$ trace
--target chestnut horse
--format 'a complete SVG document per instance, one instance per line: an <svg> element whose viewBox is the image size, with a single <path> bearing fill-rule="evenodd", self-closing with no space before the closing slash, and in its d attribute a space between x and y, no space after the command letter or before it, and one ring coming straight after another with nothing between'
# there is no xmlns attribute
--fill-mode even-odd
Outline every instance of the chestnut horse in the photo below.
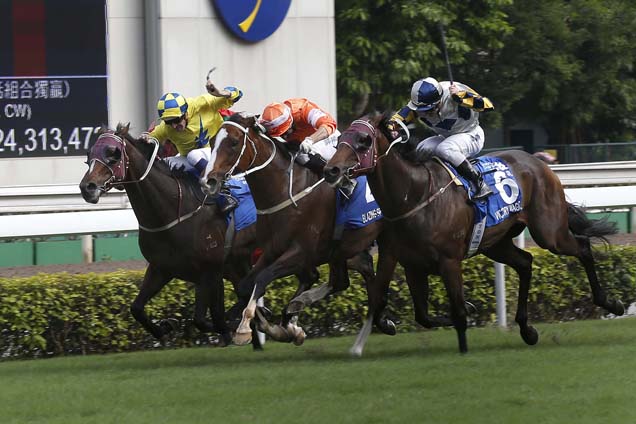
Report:
<svg viewBox="0 0 636 424"><path fill-rule="evenodd" d="M398 261L410 272L427 277L431 274L440 275L447 291L453 324L457 332L460 352L467 352L466 330L467 323L463 289L462 262L468 253L474 221L474 210L465 189L452 183L453 179L439 161L430 159L419 165L403 159L394 145L408 140L408 130L403 126L404 135L391 143L391 133L387 130L388 114L377 114L357 120L341 135L336 153L324 169L325 178L334 187L350 176L366 172L372 192L383 211L390 240L390 248L380 252L376 284L386 287ZM544 162L523 151L505 151L494 154L510 167L522 196L522 210L512 214L504 221L486 229L477 251L496 261L510 266L518 273L520 282L516 319L523 339L529 346L538 343L538 331L528 324L527 303L532 273L532 254L514 245L513 239L527 227L538 246L557 254L578 257L586 272L595 304L616 315L624 314L623 304L618 300L609 300L597 277L590 242L591 237L603 238L616 232L615 225L604 220L589 220L580 208L567 202L559 178ZM420 322L427 300L426 287L410 287L416 310L416 319ZM361 354L369 328L368 319L352 351L356 354ZM369 319L384 308L385 300L369 298Z"/></svg>
<svg viewBox="0 0 636 424"><path fill-rule="evenodd" d="M161 339L173 329L170 320L161 320L158 325L151 321L145 310L145 306L173 277L195 283L195 301L194 322L197 328L204 332L216 331L221 335L222 345L231 342L231 333L224 316L224 293L223 276L235 284L248 273L251 266L250 256L256 246L256 230L253 224L235 234L231 247L226 245L227 222L214 203L210 204L195 195L195 190L200 191L199 185L184 173L172 173L164 161L155 161L157 145L134 139L128 132L128 127L120 124L115 132L107 130L101 134L87 156L89 168L80 184L82 195L88 203L97 203L101 195L112 188L125 189L140 226L139 237L140 250L149 264L139 291L131 306L131 314L154 337ZM305 276L305 289L313 283L313 277ZM260 348L258 337L253 337L254 348ZM209 309L212 321L205 318Z"/></svg>
<svg viewBox="0 0 636 424"><path fill-rule="evenodd" d="M361 272L369 288L374 278L372 264L366 250L379 235L382 225L380 221L373 222L362 228L344 230L339 246L335 248L333 243L336 193L315 173L295 163L292 155L280 140L274 140L264 135L253 116L234 114L218 132L207 171L207 181L202 183L211 195L217 195L222 185L235 171L243 172L252 192L257 210L257 236L264 253L249 274L239 283L238 294L244 305L243 319L235 334L234 344L244 344L250 341L249 322L254 317L256 300L265 293L266 286L275 279L296 273L303 269L328 262L330 266L329 282L293 298L283 315L283 326L304 307L333 293L346 289L349 285L346 259L366 254L368 267L365 272ZM395 325L389 320L379 315L375 322L382 331L388 334L395 334ZM305 338L301 328L291 326L289 330L291 340L298 344Z"/></svg>

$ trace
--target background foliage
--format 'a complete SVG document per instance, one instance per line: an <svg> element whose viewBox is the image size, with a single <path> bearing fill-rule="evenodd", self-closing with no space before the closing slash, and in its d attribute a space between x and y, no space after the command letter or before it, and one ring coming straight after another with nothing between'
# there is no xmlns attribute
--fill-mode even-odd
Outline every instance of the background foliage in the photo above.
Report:
<svg viewBox="0 0 636 424"><path fill-rule="evenodd" d="M141 350L163 346L135 322L128 309L142 281L143 271L80 275L56 274L14 279L0 279L0 359ZM529 312L531 321L557 321L600 317L604 312L591 303L590 291L584 271L576 259L558 257L539 249L531 249L535 259L533 265L533 282L530 294ZM366 292L359 277L355 274L350 288L340 295L316 304L300 316L300 323L310 337L350 334L358 331L366 311ZM156 319L175 317L179 322L178 331L163 342L165 347L178 347L211 343L210 336L199 333L192 324L193 308L193 291L188 284L175 279L147 306L149 314ZM599 278L611 297L618 297L627 305L636 301L636 247L615 247L606 252L597 252ZM465 298L476 305L478 312L471 317L471 325L488 325L495 321L494 267L491 261L481 255L464 262ZM412 303L400 268L391 285L389 308L401 331L415 330ZM281 279L273 283L267 292L266 303L276 314L280 312L295 290L296 282L291 279ZM439 278L431 278L430 310L432 314L447 314L446 294ZM507 270L507 302L511 321L515 312L518 283L516 273ZM226 308L230 307L235 299L228 284L226 288ZM327 271L324 267L320 270L324 280Z"/></svg>
<svg viewBox="0 0 636 424"><path fill-rule="evenodd" d="M497 111L481 115L483 126L505 128L523 122L537 123L545 127L552 143L572 143L606 141L631 141L636 133L636 120L632 117L636 111L636 51L631 46L636 45L636 3L622 0L481 0L459 1L430 0L425 2L376 0L338 0L336 4L338 110L340 121L346 122L370 110L398 109L407 102L412 82L428 75L447 81L448 75L441 48L439 24L444 25L454 78L471 86L494 102Z"/></svg>

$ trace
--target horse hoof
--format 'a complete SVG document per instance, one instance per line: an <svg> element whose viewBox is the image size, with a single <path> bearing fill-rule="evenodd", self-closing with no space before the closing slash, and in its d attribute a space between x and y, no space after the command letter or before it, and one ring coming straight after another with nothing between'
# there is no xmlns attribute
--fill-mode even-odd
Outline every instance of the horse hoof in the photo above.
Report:
<svg viewBox="0 0 636 424"><path fill-rule="evenodd" d="M298 329L300 330L295 336L293 340L293 344L297 346L299 346L303 344L305 340L306 336L306 334L303 329Z"/></svg>
<svg viewBox="0 0 636 424"><path fill-rule="evenodd" d="M378 327L383 333L387 335L394 336L397 332L396 326L392 320L388 319L386 319L379 321L378 326Z"/></svg>
<svg viewBox="0 0 636 424"><path fill-rule="evenodd" d="M300 301L291 301L288 306L287 309L287 313L292 315L299 314L304 308L304 303Z"/></svg>
<svg viewBox="0 0 636 424"><path fill-rule="evenodd" d="M619 300L615 300L611 303L611 307L607 310L617 316L621 316L625 314L625 309L623 303Z"/></svg>
<svg viewBox="0 0 636 424"><path fill-rule="evenodd" d="M477 309L475 305L473 303L466 301L465 302L465 308L467 315L472 315L477 313Z"/></svg>
<svg viewBox="0 0 636 424"><path fill-rule="evenodd" d="M529 325L525 331L521 330L520 333L522 338L526 344L531 345L536 345L538 342L539 336L537 331L534 327L530 326Z"/></svg>
<svg viewBox="0 0 636 424"><path fill-rule="evenodd" d="M164 335L177 331L179 327L179 323L177 319L173 318L168 318L170 319L164 319L160 320L158 324L161 329L164 333Z"/></svg>
<svg viewBox="0 0 636 424"><path fill-rule="evenodd" d="M236 332L233 338L233 343L236 345L242 346L250 343L252 339L251 332L244 333L240 333Z"/></svg>
<svg viewBox="0 0 636 424"><path fill-rule="evenodd" d="M349 351L349 352L352 357L359 358L362 356L362 348L357 346L353 346Z"/></svg>

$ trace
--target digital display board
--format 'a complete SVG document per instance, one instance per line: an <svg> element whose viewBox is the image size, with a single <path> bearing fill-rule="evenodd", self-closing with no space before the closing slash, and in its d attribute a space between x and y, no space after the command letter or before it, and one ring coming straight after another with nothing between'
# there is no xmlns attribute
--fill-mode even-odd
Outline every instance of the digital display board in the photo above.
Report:
<svg viewBox="0 0 636 424"><path fill-rule="evenodd" d="M85 155L96 139L98 129L108 122L107 97L106 27L106 0L0 0L0 158Z"/></svg>

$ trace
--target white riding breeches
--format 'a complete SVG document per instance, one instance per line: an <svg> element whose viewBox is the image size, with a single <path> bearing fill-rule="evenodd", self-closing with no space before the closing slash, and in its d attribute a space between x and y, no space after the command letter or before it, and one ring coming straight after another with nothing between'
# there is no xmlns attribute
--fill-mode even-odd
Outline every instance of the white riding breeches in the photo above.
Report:
<svg viewBox="0 0 636 424"><path fill-rule="evenodd" d="M483 149L485 137L483 129L478 126L469 132L454 134L447 137L439 135L433 136L420 141L416 148L416 154L418 159L422 160L434 155L451 163L453 166L457 166L467 159L475 156Z"/></svg>
<svg viewBox="0 0 636 424"><path fill-rule="evenodd" d="M211 157L211 150L208 146L201 148L192 150L185 157L178 154L175 156L169 157L165 159L171 169L180 169L192 172L195 170L202 173L209 162Z"/></svg>
<svg viewBox="0 0 636 424"><path fill-rule="evenodd" d="M338 138L341 133L336 129L333 134L328 137L313 144L312 149L314 152L319 154L324 159L328 161L332 158L336 151L337 144ZM296 159L297 163L304 165L309 159L309 155L305 153L299 153Z"/></svg>

